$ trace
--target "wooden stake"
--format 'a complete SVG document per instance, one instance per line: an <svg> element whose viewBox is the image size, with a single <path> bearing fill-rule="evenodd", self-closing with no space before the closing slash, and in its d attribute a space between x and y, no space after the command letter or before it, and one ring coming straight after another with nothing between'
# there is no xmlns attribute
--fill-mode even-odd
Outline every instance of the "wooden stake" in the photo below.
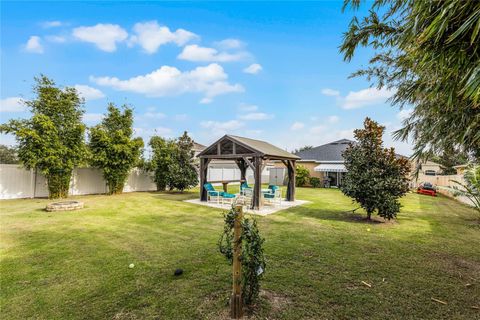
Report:
<svg viewBox="0 0 480 320"><path fill-rule="evenodd" d="M236 214L234 224L233 263L233 286L232 293L230 301L231 313L231 318L235 319L239 319L243 317L242 285L241 282L241 244L240 240L242 231L241 223L243 215L243 208L240 204L235 207Z"/></svg>
<svg viewBox="0 0 480 320"><path fill-rule="evenodd" d="M431 300L444 305L448 305L446 304L448 303L443 301L432 297Z"/></svg>

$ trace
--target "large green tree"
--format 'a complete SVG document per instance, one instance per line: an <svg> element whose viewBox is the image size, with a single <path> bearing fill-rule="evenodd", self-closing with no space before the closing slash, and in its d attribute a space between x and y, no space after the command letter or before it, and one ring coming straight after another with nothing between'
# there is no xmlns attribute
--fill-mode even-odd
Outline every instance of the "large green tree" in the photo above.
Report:
<svg viewBox="0 0 480 320"><path fill-rule="evenodd" d="M3 164L17 164L21 162L18 158L17 151L15 147L11 147L4 145L0 145L0 163Z"/></svg>
<svg viewBox="0 0 480 320"><path fill-rule="evenodd" d="M185 131L182 136L176 140L177 148L174 159L170 167L170 188L182 191L195 186L198 182L198 173L194 165L194 152L193 148L194 144L193 140L189 137L187 132Z"/></svg>
<svg viewBox="0 0 480 320"><path fill-rule="evenodd" d="M45 175L47 181L50 198L60 198L67 197L72 171L84 158L86 149L84 142L85 125L80 121L84 112L83 101L74 88L59 88L52 79L42 76L35 78L34 93L36 98L24 102L29 108L32 114L31 119L11 120L0 127L2 132L14 134L18 143L18 157L26 168L35 168Z"/></svg>
<svg viewBox="0 0 480 320"><path fill-rule="evenodd" d="M343 154L347 171L343 180L342 186L340 187L343 193L358 203L367 213L367 217L370 221L372 213L377 212L379 216L388 219L395 218L400 209L400 205L398 198L402 197L409 189L409 178L410 166L408 160L402 157L397 157L394 148L384 148L382 138L385 128L367 117L364 122L364 129L358 129L353 132L357 143L349 145Z"/></svg>
<svg viewBox="0 0 480 320"><path fill-rule="evenodd" d="M113 194L122 193L124 185L128 177L130 170L139 162L143 146L143 140L140 138L133 138L133 110L127 106L123 106L123 112L112 103L108 104L108 112L99 125L95 126L90 129L90 136L89 147L91 154L91 161L92 165L103 170L103 174L108 186L109 194Z"/></svg>
<svg viewBox="0 0 480 320"><path fill-rule="evenodd" d="M157 136L153 136L150 140L149 144L152 150L152 156L148 168L149 170L154 172L154 176L153 178L156 184L158 191L165 191L167 187L169 187L171 183L171 174L170 169L175 160L176 155L177 151L177 145L175 141L167 139Z"/></svg>
<svg viewBox="0 0 480 320"><path fill-rule="evenodd" d="M441 1L433 0L374 0L367 16L353 18L347 31L340 49L347 61L351 60L359 46L369 47L375 50L367 68L356 72L354 76L365 76L380 88L384 87L395 90L390 102L401 108L413 105L413 112L403 123L403 128L396 132L396 137L404 140L413 138L415 156L423 156L429 153L440 153L449 146L455 146L480 158L480 1L450 0ZM359 8L361 0L345 0L345 7Z"/></svg>

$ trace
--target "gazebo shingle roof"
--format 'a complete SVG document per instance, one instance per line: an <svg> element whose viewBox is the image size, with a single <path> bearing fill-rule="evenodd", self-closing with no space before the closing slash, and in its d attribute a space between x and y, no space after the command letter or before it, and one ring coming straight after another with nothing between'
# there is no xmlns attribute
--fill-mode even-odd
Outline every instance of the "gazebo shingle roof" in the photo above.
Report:
<svg viewBox="0 0 480 320"><path fill-rule="evenodd" d="M264 157L271 158L287 159L294 160L299 160L299 157L287 151L277 147L267 142L259 140L243 137L231 135L225 135L213 144L214 145L223 140L227 139L240 144L258 154L260 154ZM211 146L205 149L198 155L199 157L206 154L211 147ZM220 155L218 159L222 159Z"/></svg>

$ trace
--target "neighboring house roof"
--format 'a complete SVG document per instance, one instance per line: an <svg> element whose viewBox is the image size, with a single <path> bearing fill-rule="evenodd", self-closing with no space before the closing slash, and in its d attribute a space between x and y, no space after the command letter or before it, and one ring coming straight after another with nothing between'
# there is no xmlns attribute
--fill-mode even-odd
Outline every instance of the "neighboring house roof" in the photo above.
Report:
<svg viewBox="0 0 480 320"><path fill-rule="evenodd" d="M248 138L230 135L225 135L200 153L199 156L208 156L212 157L212 155L217 156L216 159L222 159L223 157L227 158L231 158L233 154L227 154L217 155L216 151L217 145L227 140L238 144L249 150L253 153L260 156L270 158L286 159L299 160L299 157L289 152L275 146L267 142Z"/></svg>
<svg viewBox="0 0 480 320"><path fill-rule="evenodd" d="M315 147L311 149L305 150L295 153L298 156L304 161L329 162L343 162L344 160L342 154L350 144L354 144L357 142L350 140L346 139L342 139L330 143ZM404 158L408 159L409 158L400 154L396 154L396 158Z"/></svg>
<svg viewBox="0 0 480 320"><path fill-rule="evenodd" d="M342 139L330 143L315 147L311 149L298 152L295 154L303 160L311 160L321 162L343 162L344 160L342 154L349 145L351 143L355 142L347 139Z"/></svg>
<svg viewBox="0 0 480 320"><path fill-rule="evenodd" d="M207 147L203 145L196 142L194 142L193 150L198 152L202 151Z"/></svg>

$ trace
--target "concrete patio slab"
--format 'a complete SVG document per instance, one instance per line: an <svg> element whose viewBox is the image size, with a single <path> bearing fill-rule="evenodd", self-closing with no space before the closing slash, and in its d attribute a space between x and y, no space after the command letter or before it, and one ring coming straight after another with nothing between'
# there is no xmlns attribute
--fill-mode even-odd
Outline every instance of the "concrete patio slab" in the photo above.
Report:
<svg viewBox="0 0 480 320"><path fill-rule="evenodd" d="M264 216L278 212L278 211L305 204L311 202L309 201L301 200L297 200L293 202L287 201L282 201L281 205L275 205L277 206L269 205L265 205L262 209L258 210L247 209L244 207L246 213L254 214ZM199 199L192 199L190 200L184 200L184 202L216 208L227 210L231 208L230 204L216 204L218 203L200 201Z"/></svg>

